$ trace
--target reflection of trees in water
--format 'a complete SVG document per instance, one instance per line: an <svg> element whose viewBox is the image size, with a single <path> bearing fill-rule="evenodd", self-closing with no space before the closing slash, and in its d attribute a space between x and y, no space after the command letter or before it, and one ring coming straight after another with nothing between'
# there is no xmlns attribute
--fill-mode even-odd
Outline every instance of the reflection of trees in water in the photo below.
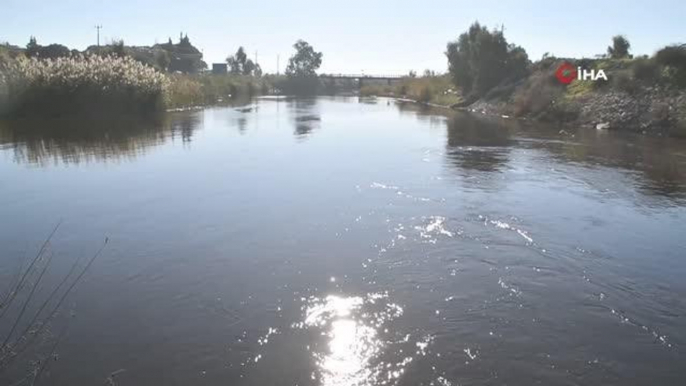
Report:
<svg viewBox="0 0 686 386"><path fill-rule="evenodd" d="M59 119L41 120L37 119L5 121L0 122L0 147L13 149L15 161L43 165L61 162L65 163L100 162L125 158L132 158L144 152L146 148L162 144L170 137L181 136L184 142L190 141L199 121L199 113L177 113L162 115L146 119L97 120Z"/></svg>
<svg viewBox="0 0 686 386"><path fill-rule="evenodd" d="M242 135L246 133L249 120L256 119L259 113L259 100L255 100L242 98L232 102L231 106L238 115L232 114L229 115L229 125L237 127L238 133Z"/></svg>
<svg viewBox="0 0 686 386"><path fill-rule="evenodd" d="M444 108L440 108L418 104L414 102L398 100L394 101L401 115L409 115L413 116L418 120L427 123L433 127L444 127L447 118L451 115L452 111Z"/></svg>
<svg viewBox="0 0 686 386"><path fill-rule="evenodd" d="M169 120L170 124L172 138L174 138L178 135L180 135L184 143L190 143L192 139L193 131L199 126L202 115L196 113L192 114L184 113L185 114L172 115Z"/></svg>
<svg viewBox="0 0 686 386"><path fill-rule="evenodd" d="M686 198L686 141L677 139L657 138L627 133L580 129L574 132L573 137L568 134L563 136L558 135L557 141L540 141L531 143L529 147L545 150L565 162L573 162L595 167L599 166L633 172L638 188L645 194L672 197Z"/></svg>
<svg viewBox="0 0 686 386"><path fill-rule="evenodd" d="M644 136L628 133L566 128L562 129L558 126L529 123L513 120L495 120L469 114L456 113L448 120L447 147L446 156L462 173L466 170L493 171L499 170L509 161L510 153L516 142L516 147L534 149L552 156L551 163L558 163L562 165L580 165L605 168L623 173L629 172L638 190L648 196L662 196L682 199L686 198L686 141L674 139L659 138ZM599 187L609 185L612 181L598 180L593 184ZM603 178L588 174L589 178ZM612 179L612 175L602 174Z"/></svg>
<svg viewBox="0 0 686 386"><path fill-rule="evenodd" d="M242 115L236 119L236 124L239 134L240 134L242 135L246 133L248 120L246 116Z"/></svg>
<svg viewBox="0 0 686 386"><path fill-rule="evenodd" d="M500 170L509 160L509 153L514 142L511 138L511 133L509 127L495 121L480 119L469 114L458 113L450 117L447 122L447 141L446 156L451 164L463 172L473 170L491 172Z"/></svg>
<svg viewBox="0 0 686 386"><path fill-rule="evenodd" d="M311 98L313 99L294 99L288 102L288 109L292 117L294 128L294 134L297 139L305 140L313 131L320 129L321 117L317 99Z"/></svg>

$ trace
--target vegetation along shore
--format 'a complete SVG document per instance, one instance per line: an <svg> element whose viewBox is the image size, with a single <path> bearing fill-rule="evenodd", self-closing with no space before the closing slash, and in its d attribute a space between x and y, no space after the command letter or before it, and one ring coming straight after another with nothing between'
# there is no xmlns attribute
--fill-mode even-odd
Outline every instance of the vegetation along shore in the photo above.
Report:
<svg viewBox="0 0 686 386"><path fill-rule="evenodd" d="M419 103L449 107L498 116L531 119L604 129L616 129L663 135L686 136L686 44L675 44L664 47L651 56L632 57L630 42L622 35L615 36L606 52L593 58L560 58L547 54L537 61L531 61L525 49L507 41L502 30L493 29L474 23L469 29L447 45L448 72L442 74L426 71L418 76L413 70L401 79L383 84L365 81L358 89L362 96L389 96L413 100ZM181 35L177 43L169 42L148 47L126 46L122 40L103 46L92 46L81 52L56 44L41 46L32 37L25 48L5 44L0 46L0 115L19 116L31 115L127 113L138 114L225 102L231 99L262 94L314 94L358 90L354 85L327 83L316 75L324 56L302 39L294 44L294 52L283 75L263 74L259 64L249 59L243 46L228 57L222 71L208 71L200 50L192 45L187 35ZM562 66L581 72L604 71L601 79L571 79L565 83L559 79Z"/></svg>
<svg viewBox="0 0 686 386"><path fill-rule="evenodd" d="M523 118L603 129L626 130L649 134L686 136L686 44L675 44L664 47L651 56L633 57L630 53L630 42L621 35L615 36L606 53L593 58L558 58L546 53L539 61L531 61L523 48L507 42L502 30L492 30L475 23L455 41L448 43L446 54L449 64L449 74L436 75L427 70L421 78L412 73L402 81L390 86L370 86L362 88L361 94L408 98L421 103L437 105L508 118ZM565 63L589 72L603 69L607 79L591 80L574 80L567 85L557 78L558 69Z"/></svg>
<svg viewBox="0 0 686 386"><path fill-rule="evenodd" d="M126 46L122 40L103 46L92 46L81 52L56 44L41 47L33 37L25 48L4 44L0 45L0 117L59 116L69 115L88 116L110 116L150 114L171 109L180 109L225 102L237 98L246 98L261 94L287 92L292 93L316 91L316 64L309 55L318 54L321 64L321 53L317 53L305 42L299 41L295 44L296 52L290 62L285 76L263 74L259 65L248 59L244 48L240 47L235 54L228 57L226 70L222 72L208 71L200 50L193 46L187 36L182 35L177 43L157 44L151 47ZM311 63L302 64L303 59Z"/></svg>

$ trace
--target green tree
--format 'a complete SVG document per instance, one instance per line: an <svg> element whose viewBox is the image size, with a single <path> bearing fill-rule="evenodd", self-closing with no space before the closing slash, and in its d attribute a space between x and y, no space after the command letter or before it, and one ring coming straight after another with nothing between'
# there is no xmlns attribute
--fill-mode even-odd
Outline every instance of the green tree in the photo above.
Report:
<svg viewBox="0 0 686 386"><path fill-rule="evenodd" d="M29 42L26 47L26 55L29 57L34 57L38 56L38 55L40 48L35 37L31 35Z"/></svg>
<svg viewBox="0 0 686 386"><path fill-rule="evenodd" d="M253 75L254 70L256 69L256 65L255 64L252 60L248 59L245 63L243 67L243 75Z"/></svg>
<svg viewBox="0 0 686 386"><path fill-rule="evenodd" d="M125 45L123 39L119 39L121 40L114 40L111 42L110 49L110 53L115 56L122 58L128 55L127 54L127 53Z"/></svg>
<svg viewBox="0 0 686 386"><path fill-rule="evenodd" d="M244 68L245 64L247 61L247 56L243 47L241 45L238 50L236 54L236 59L239 64L240 62L241 69Z"/></svg>
<svg viewBox="0 0 686 386"><path fill-rule="evenodd" d="M253 73L252 75L256 77L261 77L263 74L263 72L260 65L257 63L256 63L254 68Z"/></svg>
<svg viewBox="0 0 686 386"><path fill-rule="evenodd" d="M492 88L505 81L513 81L519 79L527 74L529 63L528 56L523 48L507 42L504 36L503 30L496 30L492 31L476 22L470 26L468 31L460 35L456 41L448 43L446 54L449 64L449 72L455 84L463 89L465 93L477 97L482 96Z"/></svg>
<svg viewBox="0 0 686 386"><path fill-rule="evenodd" d="M294 45L296 52L289 60L289 62L286 68L286 74L290 77L316 77L316 70L321 66L323 54L320 52L316 52L310 44L302 40L298 40Z"/></svg>
<svg viewBox="0 0 686 386"><path fill-rule="evenodd" d="M70 56L71 52L68 47L58 44L51 44L40 48L39 53L39 58L50 59L55 59L61 57L66 57Z"/></svg>
<svg viewBox="0 0 686 386"><path fill-rule="evenodd" d="M612 38L613 42L612 46L608 46L607 51L609 57L616 59L626 58L630 57L629 52L631 46L627 38L621 35L617 35Z"/></svg>
<svg viewBox="0 0 686 386"><path fill-rule="evenodd" d="M42 46L38 44L36 38L33 36L31 36L29 42L26 47L26 55L29 57L36 57L44 59L52 59L69 56L71 52L67 47L59 44L51 44L47 46Z"/></svg>
<svg viewBox="0 0 686 386"><path fill-rule="evenodd" d="M230 73L238 75L244 73L247 60L247 56L243 47L242 46L238 48L236 53L232 56L227 57L226 61L229 67Z"/></svg>
<svg viewBox="0 0 686 386"><path fill-rule="evenodd" d="M227 57L226 61L229 67L230 73L237 75L261 76L262 72L258 64L249 59L248 58L244 48L241 46L233 56Z"/></svg>

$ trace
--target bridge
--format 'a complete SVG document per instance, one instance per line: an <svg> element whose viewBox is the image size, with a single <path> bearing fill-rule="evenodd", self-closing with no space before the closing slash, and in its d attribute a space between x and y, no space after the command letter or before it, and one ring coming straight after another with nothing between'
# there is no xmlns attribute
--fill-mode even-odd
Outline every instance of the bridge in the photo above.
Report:
<svg viewBox="0 0 686 386"><path fill-rule="evenodd" d="M402 80L406 75L391 75L387 74L383 75L375 74L377 75L365 74L320 74L319 77L321 79L326 79L335 81L338 80L347 80L357 82L359 87L361 88L364 82L385 82L390 85L395 82Z"/></svg>

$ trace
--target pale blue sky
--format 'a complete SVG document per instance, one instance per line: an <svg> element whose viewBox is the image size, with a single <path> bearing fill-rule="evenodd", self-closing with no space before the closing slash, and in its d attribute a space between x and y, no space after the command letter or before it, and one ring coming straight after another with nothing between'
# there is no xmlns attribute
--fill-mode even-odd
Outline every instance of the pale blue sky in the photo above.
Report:
<svg viewBox="0 0 686 386"><path fill-rule="evenodd" d="M562 1L431 0L411 1L400 0L278 1L199 0L180 2L156 0L2 0L3 21L0 27L0 40L23 46L33 34L41 44L61 43L80 50L96 42L95 24L102 24L101 41L120 38L133 45L146 45L165 41L171 36L176 42L180 31L187 33L194 44L203 50L207 63L222 61L240 45L245 46L252 58L257 49L261 66L268 72L276 71L276 55L280 54L282 72L296 39L303 38L325 54L321 72L405 73L411 69L419 71L428 68L444 72L447 66L444 54L447 41L453 40L476 19L490 28L504 24L508 40L524 47L532 58L537 59L546 51L558 56L591 56L603 52L614 34L625 34L631 42L635 54L650 54L667 43L686 42L686 0L623 1L619 0L566 2Z"/></svg>

